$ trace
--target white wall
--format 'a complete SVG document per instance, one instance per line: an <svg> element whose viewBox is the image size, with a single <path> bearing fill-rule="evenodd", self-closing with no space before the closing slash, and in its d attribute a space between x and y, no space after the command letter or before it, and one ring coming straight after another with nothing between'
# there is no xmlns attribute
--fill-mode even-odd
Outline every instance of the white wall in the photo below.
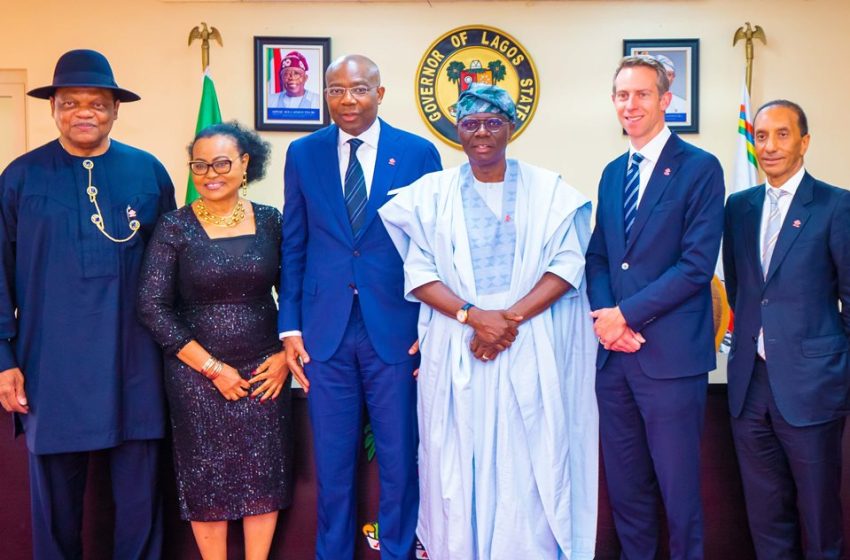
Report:
<svg viewBox="0 0 850 560"><path fill-rule="evenodd" d="M223 116L253 125L253 35L331 36L333 56L359 51L379 63L387 93L380 115L395 125L434 139L447 164L460 163L463 155L432 137L416 110L413 79L419 59L433 40L454 27L481 23L503 29L523 44L534 58L540 77L541 98L534 120L509 151L512 155L557 171L593 199L601 167L626 148L610 102L611 73L621 53L623 38L700 38L700 133L685 138L715 153L731 172L743 61L743 46L731 47L733 32L747 20L761 25L767 33L768 46L757 44L753 91L754 105L777 96L797 100L808 111L813 139L806 165L820 178L844 186L850 185L850 158L846 154L850 115L843 104L850 88L850 73L835 64L850 48L846 25L850 18L850 4L842 0L702 0L519 2L457 2L412 4L287 2L260 3L139 0L36 0L5 9L0 44L0 68L26 68L31 88L50 83L56 58L71 48L93 48L104 52L113 64L119 84L143 95L142 102L122 105L114 137L152 151L167 165L181 197L187 178L184 147L192 136L200 92L200 45L186 46L189 30L204 20L222 32L225 47L213 44L211 59ZM283 157L287 144L301 133L262 133L274 145L276 154L268 177L254 190L254 199L281 205ZM47 102L33 99L28 102L30 148L56 137Z"/></svg>

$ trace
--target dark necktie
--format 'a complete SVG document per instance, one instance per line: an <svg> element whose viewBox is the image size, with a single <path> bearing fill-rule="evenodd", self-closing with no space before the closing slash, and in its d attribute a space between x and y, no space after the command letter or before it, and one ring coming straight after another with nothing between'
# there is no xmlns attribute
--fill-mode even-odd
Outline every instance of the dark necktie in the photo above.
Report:
<svg viewBox="0 0 850 560"><path fill-rule="evenodd" d="M624 194L624 213L625 239L628 241L631 228L635 220L637 209L638 195L640 179L639 166L644 157L640 153L636 152L632 154L629 167L626 176Z"/></svg>
<svg viewBox="0 0 850 560"><path fill-rule="evenodd" d="M363 225L367 200L365 177L359 161L356 156L356 152L363 141L352 137L348 142L350 146L350 153L349 160L344 179L344 195L346 207L354 235L357 236Z"/></svg>

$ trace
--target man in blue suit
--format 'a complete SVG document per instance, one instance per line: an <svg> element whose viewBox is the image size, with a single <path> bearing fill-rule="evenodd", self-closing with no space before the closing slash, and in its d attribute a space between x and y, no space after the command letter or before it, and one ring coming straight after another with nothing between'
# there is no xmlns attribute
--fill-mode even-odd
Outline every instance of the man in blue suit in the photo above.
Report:
<svg viewBox="0 0 850 560"><path fill-rule="evenodd" d="M418 305L404 300L403 263L376 212L391 197L390 190L408 185L426 173L441 169L439 153L429 141L393 128L376 116L384 94L377 66L370 59L355 54L335 60L326 71L326 96L329 112L335 124L290 144L285 163L285 202L283 214L282 272L279 325L291 369L309 395L308 400L313 433L319 497L317 559L342 560L354 557L356 468L365 400L375 439L381 487L379 521L382 559L412 559L418 506L416 398L415 379Z"/></svg>
<svg viewBox="0 0 850 560"><path fill-rule="evenodd" d="M665 126L664 113L670 101L669 82L663 65L648 57L627 57L621 61L614 78L613 99L618 118L630 141L629 151L607 165L600 181L596 223L587 254L588 293L599 341L596 388L600 419L600 434L610 500L624 559L655 559L659 544L658 492L666 507L672 559L702 559L703 542L699 455L707 385L707 372L715 367L710 283L716 263L722 230L724 186L721 167L715 157L679 139Z"/></svg>
<svg viewBox="0 0 850 560"><path fill-rule="evenodd" d="M818 181L805 171L803 158L810 140L805 112L795 103L778 99L761 106L754 120L756 154L767 183L731 195L727 204L723 258L727 293L735 315L735 329L728 365L729 395L733 434L744 486L750 527L758 559L838 559L842 553L842 528L840 494L842 433L850 402L850 363L847 356L850 331L850 192ZM800 519L807 544L802 554Z"/></svg>

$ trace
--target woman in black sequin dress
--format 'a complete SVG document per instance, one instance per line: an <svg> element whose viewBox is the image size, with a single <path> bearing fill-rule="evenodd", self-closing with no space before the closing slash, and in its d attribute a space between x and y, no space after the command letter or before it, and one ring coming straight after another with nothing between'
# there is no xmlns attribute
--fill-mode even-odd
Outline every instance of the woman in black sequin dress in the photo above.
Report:
<svg viewBox="0 0 850 560"><path fill-rule="evenodd" d="M142 273L138 303L139 316L165 350L165 381L169 404L181 516L190 521L203 558L226 558L227 520L243 519L247 559L267 558L279 510L291 502L290 401L289 375L276 328L277 309L271 292L279 279L280 214L276 208L254 204L238 195L240 187L262 176L271 148L255 134L234 123L215 125L201 131L190 146L192 178L201 199L162 217L149 244Z"/></svg>

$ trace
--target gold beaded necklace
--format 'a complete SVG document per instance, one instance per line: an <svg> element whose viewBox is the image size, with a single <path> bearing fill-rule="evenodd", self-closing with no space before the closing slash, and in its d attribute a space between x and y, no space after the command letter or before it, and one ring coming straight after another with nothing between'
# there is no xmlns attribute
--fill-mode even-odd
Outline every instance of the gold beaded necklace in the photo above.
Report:
<svg viewBox="0 0 850 560"><path fill-rule="evenodd" d="M209 211L201 199L198 199L195 204L196 213L199 219L204 222L220 227L225 227L230 228L235 227L242 222L245 216L245 209L242 201L240 198L231 213L227 216L218 216Z"/></svg>

